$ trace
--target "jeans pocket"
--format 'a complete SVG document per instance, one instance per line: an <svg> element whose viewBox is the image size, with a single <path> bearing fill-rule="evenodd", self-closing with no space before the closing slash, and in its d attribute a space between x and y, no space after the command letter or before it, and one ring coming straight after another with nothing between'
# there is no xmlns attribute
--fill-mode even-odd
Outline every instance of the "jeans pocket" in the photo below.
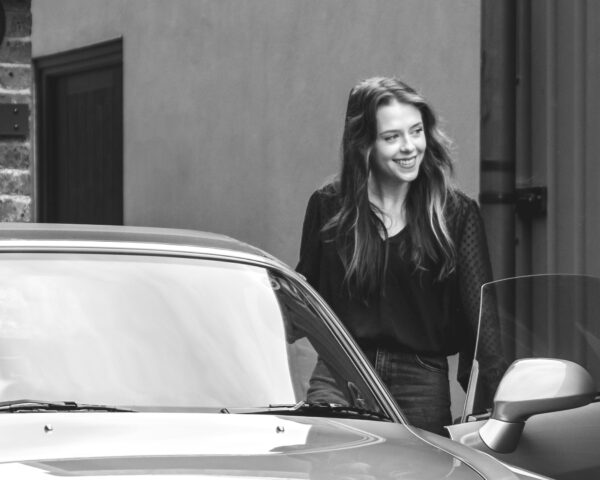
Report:
<svg viewBox="0 0 600 480"><path fill-rule="evenodd" d="M443 374L448 374L448 362L446 357L437 355L415 354L415 357L417 364L426 369L433 372Z"/></svg>

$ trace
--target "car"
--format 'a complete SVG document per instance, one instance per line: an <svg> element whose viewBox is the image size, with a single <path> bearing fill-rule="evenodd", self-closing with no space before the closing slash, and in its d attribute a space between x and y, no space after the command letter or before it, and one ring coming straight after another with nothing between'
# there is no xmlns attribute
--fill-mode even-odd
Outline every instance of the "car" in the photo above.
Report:
<svg viewBox="0 0 600 480"><path fill-rule="evenodd" d="M555 478L588 480L600 478L600 459L597 452L600 441L600 325L598 314L600 310L600 278L582 274L537 274L497 280L482 286L478 343L462 415L457 424L447 427L454 440L481 450L507 463L520 466ZM490 340L485 338L486 324L491 321L498 323L501 355L505 363L510 365L493 393L486 395L480 365L487 363L484 358L485 349L479 347Z"/></svg>
<svg viewBox="0 0 600 480"><path fill-rule="evenodd" d="M449 427L449 439L411 426L347 331L328 306L300 275L266 252L226 236L187 230L136 227L21 223L0 225L0 479L85 478L189 478L374 480L393 479L535 479L548 478L497 452L498 443L511 448L527 439L530 424L508 435L502 432L503 424L516 419L522 423L532 414L590 404L595 387L586 369L572 362L547 359L516 360L504 376L490 412L466 411L460 423ZM541 371L550 378L539 399L518 390ZM477 382L473 374L470 391L475 391ZM554 403L557 389L562 400Z"/></svg>

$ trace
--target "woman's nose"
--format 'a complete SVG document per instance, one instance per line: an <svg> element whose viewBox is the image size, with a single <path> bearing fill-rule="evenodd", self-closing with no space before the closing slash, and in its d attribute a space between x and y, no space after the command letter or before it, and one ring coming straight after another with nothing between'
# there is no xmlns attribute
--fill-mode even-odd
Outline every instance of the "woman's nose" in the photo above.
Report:
<svg viewBox="0 0 600 480"><path fill-rule="evenodd" d="M407 138L405 138L401 141L400 146L400 150L403 152L409 153L413 151L414 151L415 147L413 143Z"/></svg>

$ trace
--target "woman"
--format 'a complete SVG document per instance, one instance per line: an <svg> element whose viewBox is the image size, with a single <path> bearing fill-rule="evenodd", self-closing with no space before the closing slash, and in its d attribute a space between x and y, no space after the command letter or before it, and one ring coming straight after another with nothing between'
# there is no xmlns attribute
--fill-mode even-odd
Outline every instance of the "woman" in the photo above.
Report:
<svg viewBox="0 0 600 480"><path fill-rule="evenodd" d="M343 136L341 170L335 180L312 194L309 201L303 227L300 256L297 268L332 307L369 358L410 422L417 427L444 434L443 426L451 423L447 356L461 351L472 359L478 316L480 286L491 279L491 270L483 226L477 204L451 185L452 163L447 140L438 127L436 116L423 97L397 78L374 77L358 83L350 92ZM459 382L466 388L468 365L459 372ZM498 350L489 352L492 358L499 358ZM490 349L498 349L493 340Z"/></svg>

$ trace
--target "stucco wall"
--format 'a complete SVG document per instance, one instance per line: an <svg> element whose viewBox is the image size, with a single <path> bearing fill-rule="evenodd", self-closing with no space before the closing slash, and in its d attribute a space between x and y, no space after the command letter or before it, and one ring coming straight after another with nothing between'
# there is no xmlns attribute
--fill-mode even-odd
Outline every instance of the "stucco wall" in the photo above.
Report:
<svg viewBox="0 0 600 480"><path fill-rule="evenodd" d="M470 194L478 193L480 0L200 0L32 0L34 58L120 37L124 40L125 164L125 220L127 224L186 227L217 231L254 243L292 264L296 262L302 218L308 194L337 169L339 144L347 92L356 81L375 74L397 74L422 91L433 103L457 145L457 182Z"/></svg>

